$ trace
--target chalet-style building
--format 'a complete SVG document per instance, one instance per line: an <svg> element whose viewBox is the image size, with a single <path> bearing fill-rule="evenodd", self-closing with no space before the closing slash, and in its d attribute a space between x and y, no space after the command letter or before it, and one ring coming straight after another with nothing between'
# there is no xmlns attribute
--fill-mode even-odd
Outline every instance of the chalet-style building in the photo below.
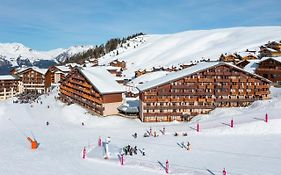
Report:
<svg viewBox="0 0 281 175"><path fill-rule="evenodd" d="M117 77L121 77L122 75L122 68L118 67L110 66L100 66L102 67L112 74L113 75Z"/></svg>
<svg viewBox="0 0 281 175"><path fill-rule="evenodd" d="M270 42L264 46L267 46L265 47L271 48L275 50L280 51L281 49L281 42L272 41L274 42Z"/></svg>
<svg viewBox="0 0 281 175"><path fill-rule="evenodd" d="M219 59L219 61L228 62L238 62L240 59L237 54L222 54Z"/></svg>
<svg viewBox="0 0 281 175"><path fill-rule="evenodd" d="M270 48L262 46L260 48L259 55L260 53L260 57L277 57L281 56L281 50L277 50Z"/></svg>
<svg viewBox="0 0 281 175"><path fill-rule="evenodd" d="M248 60L243 60L238 62L235 64L236 66L243 69L244 67L250 63L250 61Z"/></svg>
<svg viewBox="0 0 281 175"><path fill-rule="evenodd" d="M241 52L237 54L240 56L241 60L255 60L259 58L255 55L255 54L247 52Z"/></svg>
<svg viewBox="0 0 281 175"><path fill-rule="evenodd" d="M264 58L258 63L258 67L255 72L255 73L268 79L275 83L277 82L277 83L281 81L281 57L274 57L270 58Z"/></svg>
<svg viewBox="0 0 281 175"><path fill-rule="evenodd" d="M36 67L30 67L28 68L22 68L14 70L11 71L11 73L20 77L23 84L24 90L24 92L40 93L44 93L45 91L45 74L47 71L47 69L40 69Z"/></svg>
<svg viewBox="0 0 281 175"><path fill-rule="evenodd" d="M218 107L231 107L246 106L257 100L269 98L270 90L269 92L270 81L258 75L253 74L231 64L220 62L214 62L210 63L200 63L192 67L168 74L164 77L159 78L138 86L140 102L140 117L141 121L146 122L171 121L176 120L180 121L189 120L194 116L198 114L204 114Z"/></svg>
<svg viewBox="0 0 281 175"><path fill-rule="evenodd" d="M60 96L61 100L68 103L73 102L78 104L100 115L107 116L107 115L118 114L118 110L117 108L121 105L123 100L122 95L125 91L123 87L117 83L112 75L105 69L101 67L86 67L84 68L76 68L72 69L61 84L60 87Z"/></svg>
<svg viewBox="0 0 281 175"><path fill-rule="evenodd" d="M113 61L109 63L109 65L115 67L119 67L123 69L124 71L126 68L126 62L124 61L120 61L117 59L115 60L113 60Z"/></svg>
<svg viewBox="0 0 281 175"><path fill-rule="evenodd" d="M23 87L22 82L21 82L19 77L11 75L0 75L0 100L4 100L15 96L23 92Z"/></svg>
<svg viewBox="0 0 281 175"><path fill-rule="evenodd" d="M70 71L71 69L69 67L65 66L51 66L45 74L45 89L46 91L50 91L50 88L52 84L57 84L66 77L66 76Z"/></svg>

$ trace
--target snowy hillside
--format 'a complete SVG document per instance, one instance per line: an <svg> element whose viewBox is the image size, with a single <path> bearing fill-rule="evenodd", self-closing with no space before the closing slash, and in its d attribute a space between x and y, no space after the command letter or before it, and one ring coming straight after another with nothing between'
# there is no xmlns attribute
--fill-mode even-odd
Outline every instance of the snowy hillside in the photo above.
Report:
<svg viewBox="0 0 281 175"><path fill-rule="evenodd" d="M8 64L12 66L12 67L16 66L20 66L21 64L29 66L31 63L31 66L34 62L42 60L46 60L55 62L59 62L64 61L68 58L74 55L88 50L94 46L73 46L67 49L64 49L60 48L48 51L37 51L27 47L22 44L18 43L7 43L1 44L0 42L0 67L1 65L1 61L4 66Z"/></svg>
<svg viewBox="0 0 281 175"><path fill-rule="evenodd" d="M220 175L225 167L228 175L280 175L281 153L281 118L280 114L281 96L281 89L271 88L272 99L265 101L258 101L245 108L224 108L216 109L208 115L199 116L189 123L142 123L138 120L125 119L119 116L101 117L92 116L79 106L75 105L68 106L54 99L57 94L56 90L48 95L42 96L38 103L26 104L12 103L12 100L0 101L0 175L7 175L55 175L60 174L75 175L79 174L88 175L96 174L101 175L116 175L120 174L127 175L165 174L164 168L166 160L169 160L169 174L182 175ZM125 156L123 166L121 166L118 157L120 149L129 144L145 150L145 157L138 150L137 155ZM103 140L108 136L112 137L109 146L111 156L109 160L104 159L104 149L98 146L99 135ZM25 137L36 137L41 146L36 150L30 150L30 144ZM158 133L159 137L142 137L151 128ZM189 141L192 149L188 151L180 146L182 142L187 143ZM82 159L82 150L85 145L87 152L86 159ZM234 128L229 128L229 121L234 118ZM268 123L264 122L264 117L267 112L270 119ZM200 133L194 130L198 121L200 125ZM164 135L159 131L166 127L166 134ZM139 133L137 138L131 137L134 132ZM180 136L173 136L176 131ZM185 131L188 136L181 136ZM46 127L46 121L50 123ZM84 122L84 127L80 124Z"/></svg>
<svg viewBox="0 0 281 175"><path fill-rule="evenodd" d="M208 30L202 30L188 31L179 33L163 35L150 35L138 36L138 42L136 48L131 46L125 49L123 47L118 49L118 55L112 54L117 52L116 50L99 59L99 64L106 64L116 59L125 60L127 63L128 70L124 73L128 76L133 76L133 71L140 69L151 68L154 66L176 66L182 63L189 63L193 61L204 59L217 60L222 53L232 53L246 50L247 49L256 48L270 41L281 39L281 27L239 27L237 28L232 28ZM136 41L135 40L131 40L128 45L135 45Z"/></svg>

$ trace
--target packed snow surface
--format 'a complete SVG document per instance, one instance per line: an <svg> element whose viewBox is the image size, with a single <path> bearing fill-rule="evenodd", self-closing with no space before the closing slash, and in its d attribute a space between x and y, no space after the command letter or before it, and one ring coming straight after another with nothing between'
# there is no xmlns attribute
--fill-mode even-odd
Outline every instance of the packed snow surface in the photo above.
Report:
<svg viewBox="0 0 281 175"><path fill-rule="evenodd" d="M169 160L169 174L203 175L222 174L222 169L226 168L228 174L235 175L280 175L281 153L281 119L280 115L281 105L281 89L271 88L272 96L270 100L254 102L251 106L243 108L222 108L214 110L208 115L199 116L189 123L174 122L170 123L142 123L138 120L125 119L119 116L105 117L93 116L79 106L75 105L68 106L53 98L58 95L56 90L49 94L41 96L38 103L26 104L13 103L13 99L0 102L0 175L55 175L60 174L75 175L79 174L88 175L97 174L101 175L116 174L130 175L165 174L164 168L166 160ZM139 150L137 155L124 157L124 166L120 165L118 156L120 149L129 144L145 150L146 155L142 156ZM99 135L104 142L106 137L110 136L109 150L112 156L108 160L104 159L104 148L98 146ZM25 137L35 137L40 143L38 150L30 150L30 144ZM157 132L158 137L143 137L143 134L151 129ZM191 144L191 151L180 147L181 142L187 143L188 140ZM87 152L86 159L82 159L81 154L85 145ZM234 128L229 128L230 119L234 119ZM200 123L200 132L195 132L196 123ZM270 118L268 124L264 120L266 112ZM166 130L165 136L160 132L164 126ZM139 134L137 138L131 137L135 132ZM180 136L173 136L176 131ZM188 136L181 136L186 132ZM48 120L49 126L45 125Z"/></svg>

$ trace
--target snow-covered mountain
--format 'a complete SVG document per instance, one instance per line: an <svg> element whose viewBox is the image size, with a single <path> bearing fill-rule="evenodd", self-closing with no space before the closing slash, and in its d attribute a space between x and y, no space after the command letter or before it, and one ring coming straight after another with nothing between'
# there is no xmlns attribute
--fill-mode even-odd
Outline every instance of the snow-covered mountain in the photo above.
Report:
<svg viewBox="0 0 281 175"><path fill-rule="evenodd" d="M173 34L157 35L142 35L128 41L129 44L124 45L127 47L120 47L117 49L99 59L99 64L107 64L113 60L117 59L127 61L127 71L124 73L129 76L133 75L135 70L162 66L176 66L182 63L189 63L193 61L204 59L217 60L222 53L245 51L247 49L256 48L273 40L281 40L281 26L269 26L267 27L243 27L219 29L187 31Z"/></svg>
<svg viewBox="0 0 281 175"><path fill-rule="evenodd" d="M95 46L88 45L90 46L73 46L69 48L66 49L60 48L48 51L37 51L27 47L22 44L18 43L0 43L0 67L7 66L13 67L18 66L25 65L30 66L30 65L47 63L48 62L49 64L53 63L62 62L74 55L79 53L84 52L94 47Z"/></svg>

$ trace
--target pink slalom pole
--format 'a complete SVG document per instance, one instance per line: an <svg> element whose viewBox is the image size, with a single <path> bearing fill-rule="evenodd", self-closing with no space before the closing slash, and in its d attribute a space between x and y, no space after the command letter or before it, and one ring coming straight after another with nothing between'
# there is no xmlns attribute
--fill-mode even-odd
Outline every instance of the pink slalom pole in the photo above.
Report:
<svg viewBox="0 0 281 175"><path fill-rule="evenodd" d="M102 143L102 141L100 137L99 136L98 142L98 146L101 147Z"/></svg>
<svg viewBox="0 0 281 175"><path fill-rule="evenodd" d="M169 173L169 163L167 159L166 161L166 165L165 169L167 174Z"/></svg>
<svg viewBox="0 0 281 175"><path fill-rule="evenodd" d="M200 130L200 128L199 123L197 123L196 130L198 133Z"/></svg>
<svg viewBox="0 0 281 175"><path fill-rule="evenodd" d="M268 122L268 114L266 112L265 121L267 124Z"/></svg>
<svg viewBox="0 0 281 175"><path fill-rule="evenodd" d="M234 126L234 122L232 118L231 120L230 127L233 128Z"/></svg>
<svg viewBox="0 0 281 175"><path fill-rule="evenodd" d="M223 174L223 175L227 175L227 173L224 167Z"/></svg>
<svg viewBox="0 0 281 175"><path fill-rule="evenodd" d="M124 165L124 154L121 154L121 165Z"/></svg>
<svg viewBox="0 0 281 175"><path fill-rule="evenodd" d="M86 148L84 146L83 151L83 153L82 158L85 159L86 157Z"/></svg>

